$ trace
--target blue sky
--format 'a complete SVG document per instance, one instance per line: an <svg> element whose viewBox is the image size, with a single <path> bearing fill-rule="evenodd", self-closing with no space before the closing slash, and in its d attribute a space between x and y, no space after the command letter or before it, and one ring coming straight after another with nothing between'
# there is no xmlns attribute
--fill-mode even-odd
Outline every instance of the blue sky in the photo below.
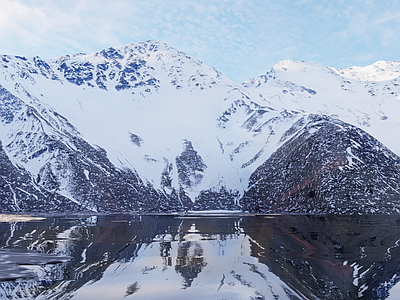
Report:
<svg viewBox="0 0 400 300"><path fill-rule="evenodd" d="M269 71L278 61L286 59L312 61L331 67L365 66L380 60L400 60L400 1L350 0L279 0L86 0L0 0L0 54L7 54L48 58L80 52L91 53L113 46L118 46L151 39L163 41L173 47L196 57L236 81L244 81Z"/></svg>

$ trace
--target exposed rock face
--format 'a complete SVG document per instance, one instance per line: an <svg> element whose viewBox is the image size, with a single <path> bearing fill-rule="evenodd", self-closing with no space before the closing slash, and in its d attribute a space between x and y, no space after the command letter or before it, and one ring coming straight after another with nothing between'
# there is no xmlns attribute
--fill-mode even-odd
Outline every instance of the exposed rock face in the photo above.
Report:
<svg viewBox="0 0 400 300"><path fill-rule="evenodd" d="M178 171L179 181L182 186L186 187L190 187L195 186L200 183L204 175L202 174L207 167L202 159L194 149L190 141L185 141L184 144L185 148L181 155L176 158L176 163Z"/></svg>
<svg viewBox="0 0 400 300"><path fill-rule="evenodd" d="M326 213L336 213L349 214L362 213L387 213L400 211L400 200L399 196L400 180L400 158L367 133L360 129L335 119L318 115L312 115L304 120L305 126L300 130L280 148L251 175L249 189L241 200L242 209L253 212L261 212Z"/></svg>

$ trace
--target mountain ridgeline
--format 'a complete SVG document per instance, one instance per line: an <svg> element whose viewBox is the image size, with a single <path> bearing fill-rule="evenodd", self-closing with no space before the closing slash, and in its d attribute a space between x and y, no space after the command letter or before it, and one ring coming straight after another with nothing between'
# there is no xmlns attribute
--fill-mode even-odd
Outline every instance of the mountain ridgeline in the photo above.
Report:
<svg viewBox="0 0 400 300"><path fill-rule="evenodd" d="M400 62L378 62L370 66L344 69L327 68L312 62L283 61L274 66L270 72L242 83L233 81L196 59L157 41L149 41L104 50L93 54L68 55L52 59L30 58L6 55L0 56L0 202L2 212L54 212L77 211L114 212L175 212L193 210L238 210L254 213L326 213L349 214L398 213L400 208L400 144L396 138L400 125L398 118L400 111Z"/></svg>

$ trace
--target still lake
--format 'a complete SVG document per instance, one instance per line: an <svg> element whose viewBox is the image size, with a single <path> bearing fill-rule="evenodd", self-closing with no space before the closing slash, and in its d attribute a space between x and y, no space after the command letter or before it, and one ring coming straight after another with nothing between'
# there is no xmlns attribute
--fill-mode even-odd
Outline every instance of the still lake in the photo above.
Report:
<svg viewBox="0 0 400 300"><path fill-rule="evenodd" d="M101 215L46 216L43 220L0 223L0 299L221 299L400 299L400 245L400 216L344 216L286 215L142 215L115 214Z"/></svg>

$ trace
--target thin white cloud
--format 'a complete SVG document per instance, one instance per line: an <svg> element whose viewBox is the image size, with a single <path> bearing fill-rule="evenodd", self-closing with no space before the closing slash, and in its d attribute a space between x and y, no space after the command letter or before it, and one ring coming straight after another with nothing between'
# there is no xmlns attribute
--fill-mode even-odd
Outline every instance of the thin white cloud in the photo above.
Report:
<svg viewBox="0 0 400 300"><path fill-rule="evenodd" d="M386 12L386 14L380 18L376 19L374 23L374 24L378 25L383 24L387 22L393 21L400 22L400 11L395 11L393 12Z"/></svg>

